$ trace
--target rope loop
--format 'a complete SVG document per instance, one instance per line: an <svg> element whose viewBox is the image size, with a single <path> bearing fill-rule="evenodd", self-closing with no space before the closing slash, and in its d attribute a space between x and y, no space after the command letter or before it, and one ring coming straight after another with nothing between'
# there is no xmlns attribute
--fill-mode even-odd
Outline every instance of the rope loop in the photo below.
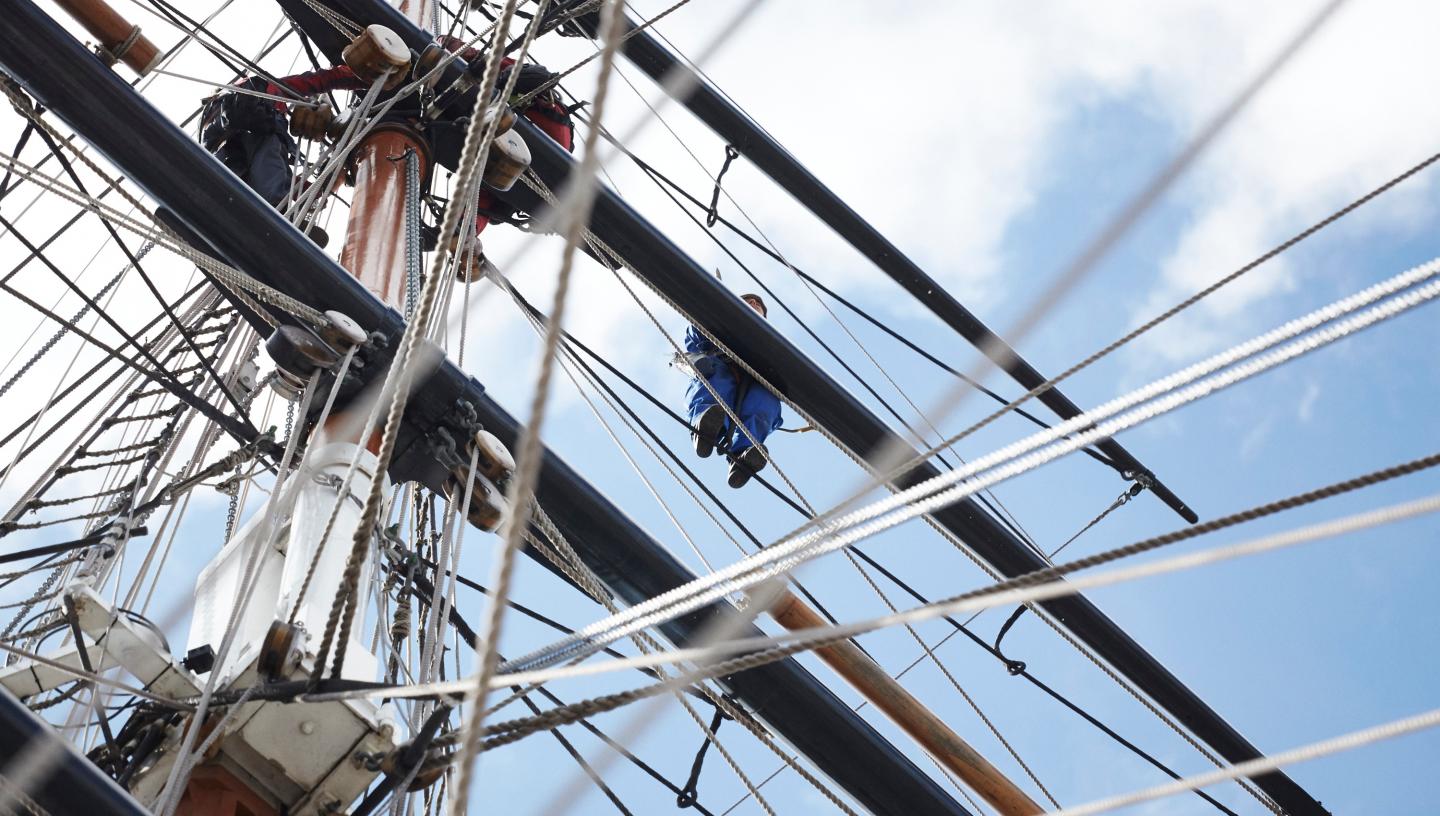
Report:
<svg viewBox="0 0 1440 816"><path fill-rule="evenodd" d="M726 144L725 149L725 159L721 169L716 177L711 200L706 216L706 223L707 227L713 228L719 219L718 208L719 199L722 189L722 180L734 160L740 156L739 151L731 144Z"/></svg>
<svg viewBox="0 0 1440 816"><path fill-rule="evenodd" d="M687 780L676 796L676 806L682 809L694 807L698 800L698 783L706 754L711 743L717 739L718 731L723 721L734 719L724 712L719 702L710 701L714 707L714 713L704 739L694 758ZM733 704L735 700L733 696L727 693L721 699Z"/></svg>

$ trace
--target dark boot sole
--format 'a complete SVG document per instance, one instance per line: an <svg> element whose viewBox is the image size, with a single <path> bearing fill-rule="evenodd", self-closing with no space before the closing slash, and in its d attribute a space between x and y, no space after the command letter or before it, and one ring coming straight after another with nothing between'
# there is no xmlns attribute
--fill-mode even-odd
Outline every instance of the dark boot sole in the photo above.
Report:
<svg viewBox="0 0 1440 816"><path fill-rule="evenodd" d="M751 447L744 450L731 465L727 482L730 487L737 489L742 487L757 473L764 468L767 460L758 448Z"/></svg>
<svg viewBox="0 0 1440 816"><path fill-rule="evenodd" d="M697 433L692 435L696 453L701 458L707 458L713 453L715 441L724 426L725 414L722 408L717 405L712 405L704 411L697 422Z"/></svg>

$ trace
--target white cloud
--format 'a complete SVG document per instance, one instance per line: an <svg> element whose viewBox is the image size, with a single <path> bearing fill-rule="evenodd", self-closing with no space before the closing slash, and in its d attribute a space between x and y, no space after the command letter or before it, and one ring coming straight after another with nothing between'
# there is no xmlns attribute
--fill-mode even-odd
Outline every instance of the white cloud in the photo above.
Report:
<svg viewBox="0 0 1440 816"><path fill-rule="evenodd" d="M1262 93L1194 171L1183 195L1195 215L1162 265L1159 278L1135 315L1137 323L1237 268L1310 223L1387 179L1434 148L1427 136L1440 121L1440 107L1413 104L1424 97L1423 78L1435 71L1436 61L1423 33L1440 24L1440 11L1428 3L1390 1L1348 5ZM1233 64L1207 60L1209 69L1181 58L1151 66L1156 96L1178 123L1194 125L1219 102L1203 89L1206 73L1213 88L1232 92L1314 10L1315 3L1223 4L1217 7L1215 36L1238 46ZM1246 307L1297 286L1304 276L1282 258L1260 268L1200 304L1146 344L1146 354L1173 361L1194 356L1258 328ZM1370 224L1388 223L1412 230L1418 214L1429 210L1415 195L1430 183L1422 178L1407 191L1377 201L1366 214Z"/></svg>

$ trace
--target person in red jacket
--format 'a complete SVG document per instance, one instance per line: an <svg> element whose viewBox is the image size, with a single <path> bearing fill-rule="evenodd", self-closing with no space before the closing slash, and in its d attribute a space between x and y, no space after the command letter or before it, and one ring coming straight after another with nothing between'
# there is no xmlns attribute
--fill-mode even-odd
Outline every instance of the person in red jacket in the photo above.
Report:
<svg viewBox="0 0 1440 816"><path fill-rule="evenodd" d="M230 169L273 206L281 206L291 191L291 168L297 146L286 129L286 103L238 93L228 93L210 99L202 115L202 140ZM291 75L271 81L256 77L239 82L238 86L272 95L309 97L336 91L363 91L369 87L348 65L338 66ZM537 95L520 113L568 151L573 151L574 131L571 115L552 88ZM479 191L475 230L476 237L494 220L508 220L514 211L483 188ZM541 65L521 64L514 92L516 97L527 95L548 82L553 75ZM453 37L443 36L436 39L441 46L469 63L484 59L484 53ZM516 60L504 57L498 82L502 87L511 71L516 70Z"/></svg>

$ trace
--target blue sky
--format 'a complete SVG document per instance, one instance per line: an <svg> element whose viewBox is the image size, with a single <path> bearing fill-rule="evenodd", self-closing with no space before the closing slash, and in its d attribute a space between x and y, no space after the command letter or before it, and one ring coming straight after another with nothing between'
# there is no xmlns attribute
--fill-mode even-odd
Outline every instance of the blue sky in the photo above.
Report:
<svg viewBox="0 0 1440 816"><path fill-rule="evenodd" d="M814 171L1002 334L1086 242L1310 12L1314 3L1115 3L1017 9L995 4L766 4L706 71ZM1054 373L1436 149L1427 139L1440 117L1423 81L1436 67L1423 41L1434 11L1400 1L1350 5L1018 349L1042 372ZM1094 601L1264 751L1280 750L1435 707L1437 598L1429 590L1440 523L1430 519L1091 594ZM1434 372L1440 333L1431 306L1124 435L1121 440L1207 519L1431 452L1439 440ZM1080 406L1094 406L1209 353L1438 255L1432 226L1437 204L1432 170L1248 276L1244 285L1077 376L1064 390ZM1068 806L1163 781L1159 774L956 638L937 653L1060 801ZM736 201L788 258L958 368L976 365L969 348L740 159L726 177L726 216L739 217ZM1297 767L1291 775L1337 813L1421 814L1440 810L1440 797L1422 785L1440 752L1440 735L1427 733ZM1208 764L1030 615L1004 641L1037 675L1181 772L1202 772ZM580 265L569 327L658 395L680 406L685 378L664 366L669 347L601 267ZM566 381L558 382L545 434L550 444L689 565L701 564ZM1125 484L1089 459L1072 456L995 491L1042 547L1055 548L1116 497ZM509 305L481 292L468 324L467 367L515 414L527 404L537 343ZM539 736L483 758L477 793L515 813L546 813L551 794L579 773L551 738ZM982 586L983 574L932 532L912 523L863 546L931 598ZM775 439L776 459L816 506L828 506L856 485L861 473L814 433ZM749 281L621 159L607 167L615 187L737 292ZM1197 550L1434 492L1440 478L1429 473L1178 547ZM786 269L732 242L738 254L895 405L905 405ZM848 327L919 406L932 406L949 385L945 375L843 312ZM1009 774L1024 776L934 667L922 663L905 683ZM1179 518L1145 495L1072 544L1067 555L1085 555L1178 527ZM684 779L700 733L670 704L631 746L675 781ZM842 557L807 565L799 577L843 619L885 611ZM739 554L622 428L617 430L704 554L718 566ZM765 541L796 525L794 514L755 487L729 493L717 460L691 463ZM577 627L601 612L527 560L521 567L515 599ZM487 248L536 305L548 302L555 242L510 265L519 237L499 227L486 233ZM711 184L663 128L650 126L631 146L703 198ZM732 8L696 2L657 26L693 57ZM663 812L669 794L621 761L605 773L635 813ZM212 502L188 524L198 543L171 567L176 586L187 586L211 552L203 543L223 509ZM827 812L814 793L789 771L764 788L779 812ZM722 160L722 143L673 107L663 114L712 173ZM719 813L744 790L712 752L700 787L702 803ZM904 632L880 632L862 641L888 669L904 668L919 652ZM749 774L763 779L779 762L730 724L721 733ZM1030 425L1011 417L959 445L967 459L1029 434ZM554 634L514 617L503 636L503 652L528 651ZM843 372L772 306L774 324L843 384ZM556 684L566 700L639 683L639 676ZM556 69L587 53L587 43L542 41L538 57ZM465 572L484 581L494 537L469 535ZM971 397L939 425L952 433L992 410L984 397ZM1126 811L1134 813L1214 813L1192 795ZM645 111L627 87L615 85L614 130ZM604 813L611 806L586 782L568 813ZM683 454L689 440L637 400L637 409ZM882 716L864 714L924 768L934 768ZM1214 794L1242 814L1263 811L1232 784ZM610 734L624 733L636 714L622 711L596 719ZM168 79L176 112L193 106L196 90ZM575 727L564 732L592 759L608 751ZM235 20L234 31L260 42L273 23ZM856 696L813 658L803 660L847 701ZM566 84L588 97L595 79L587 68ZM462 590L462 613L479 622L480 599ZM1004 613L986 613L975 630L992 636ZM1020 391L994 372L985 381L1004 395ZM665 313L664 327L677 339L685 322ZM930 623L918 629L932 643L947 631ZM228 80L198 57L193 72ZM621 64L648 98L657 91ZM646 16L667 4L637 3Z"/></svg>

